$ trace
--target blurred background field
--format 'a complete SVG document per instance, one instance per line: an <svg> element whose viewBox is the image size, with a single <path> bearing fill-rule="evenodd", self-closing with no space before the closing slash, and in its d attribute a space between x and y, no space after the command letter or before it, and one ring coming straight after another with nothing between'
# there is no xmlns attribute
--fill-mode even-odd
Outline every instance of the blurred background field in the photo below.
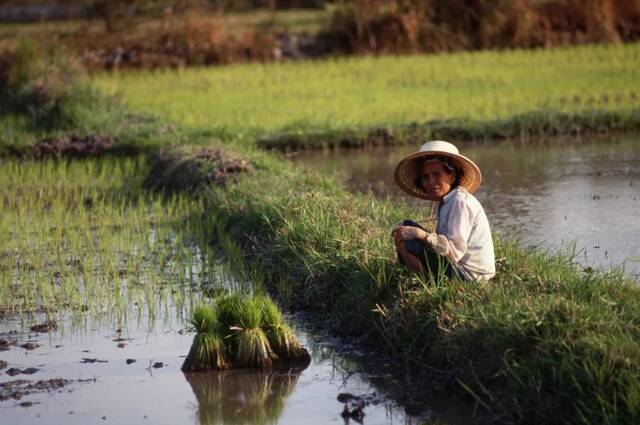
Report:
<svg viewBox="0 0 640 425"><path fill-rule="evenodd" d="M223 130L233 133L269 132L283 130L336 129L412 123L438 119L491 120L508 118L531 111L568 112L604 110L609 111L634 111L640 106L640 43L618 45L569 47L554 49L467 52L434 55L384 56L273 64L234 65L220 68L194 68L177 71L152 71L96 75L94 81L104 92L121 96L132 108L155 114L186 124Z"/></svg>

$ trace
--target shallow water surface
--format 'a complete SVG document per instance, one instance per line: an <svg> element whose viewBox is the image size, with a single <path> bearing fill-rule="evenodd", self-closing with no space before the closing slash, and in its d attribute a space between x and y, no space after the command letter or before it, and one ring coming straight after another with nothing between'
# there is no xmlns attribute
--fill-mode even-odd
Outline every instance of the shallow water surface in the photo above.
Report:
<svg viewBox="0 0 640 425"><path fill-rule="evenodd" d="M90 320L78 327L62 319L57 330L44 334L29 331L30 323L22 323L17 319L3 320L0 326L0 338L12 343L7 351L0 351L0 358L8 363L0 372L0 385L20 378L34 382L58 377L69 380L64 387L40 391L34 390L18 399L12 397L0 402L0 416L6 424L84 424L88 423L213 424L308 423L312 424L345 423L340 414L344 406L335 399L340 392L367 397L371 403L365 408L364 424L431 424L436 417L444 424L467 424L471 422L470 411L450 402L443 403L436 397L426 400L427 408L415 415L410 415L384 394L385 390L372 384L372 380L398 386L391 376L374 376L359 372L354 362L337 353L335 343L321 342L303 332L303 344L312 352L312 363L304 370L282 370L271 372L244 370L183 374L180 368L194 335L184 331L184 322L179 311L172 309L162 313L163 320L152 320L148 314L132 314L127 321L103 319ZM11 369L37 368L36 373L11 376L6 373ZM31 350L20 347L27 340L41 346Z"/></svg>
<svg viewBox="0 0 640 425"><path fill-rule="evenodd" d="M604 268L623 267L627 273L637 279L640 274L640 164L640 135L628 137L524 142L515 141L468 143L459 145L461 153L475 161L483 172L483 182L476 195L484 207L493 228L504 234L516 232L525 244L540 245L546 248L575 250L575 260L585 265ZM402 193L393 182L393 171L400 158L418 149L414 145L394 148L378 148L366 150L343 150L303 153L293 158L306 166L344 176L350 186L361 191L370 191L381 196L391 196L421 205Z"/></svg>

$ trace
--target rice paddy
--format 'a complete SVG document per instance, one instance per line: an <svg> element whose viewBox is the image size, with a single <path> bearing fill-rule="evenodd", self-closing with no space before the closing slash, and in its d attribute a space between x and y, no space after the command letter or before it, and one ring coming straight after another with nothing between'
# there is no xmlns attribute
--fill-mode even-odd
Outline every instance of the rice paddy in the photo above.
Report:
<svg viewBox="0 0 640 425"><path fill-rule="evenodd" d="M307 133L314 130L337 131L384 126L398 126L435 120L459 120L476 122L480 125L488 121L505 120L532 112L545 114L611 111L637 114L640 102L640 43L614 45L573 47L543 50L489 51L421 56L389 56L353 58L263 65L257 64L208 68L104 74L94 78L95 84L106 92L119 95L134 109L158 115L176 122L209 129L228 135L251 138L256 134L285 131Z"/></svg>
<svg viewBox="0 0 640 425"><path fill-rule="evenodd" d="M225 320L223 305L234 297L217 298L226 283L212 254L213 246L223 249L236 274L254 282L256 294L269 288L282 304L304 310L335 333L362 338L374 349L391 354L403 372L423 374L443 387L467 394L489 415L503 422L634 423L640 418L637 314L640 292L627 277L615 271L576 269L570 256L524 249L514 241L496 240L498 275L489 284L473 285L457 281L429 282L398 267L388 233L391 225L418 212L408 206L348 193L333 179L297 168L252 147L252 143L261 132L335 130L403 125L437 119L483 122L529 113L618 113L637 116L639 44L545 50L465 53L429 56L364 58L282 64L103 75L93 80L106 91L122 95L133 110L154 114L182 126L162 141L203 145L219 135L227 153L245 158L252 170L216 184L203 185L217 169L192 174L206 177L192 196L177 190L168 196L142 189L145 175L177 172L169 167L151 171L144 160L104 158L100 160L35 162L4 160L0 178L2 196L0 235L6 242L0 257L0 309L4 314L64 310L79 312L123 311L125 305L152 306L150 294L166 294L175 304L196 306L204 296L216 301L194 309L190 321L196 333L186 369L222 369L231 365L267 367L279 356L299 350L277 311L257 306L254 297L234 308L240 313L232 320ZM558 75L572 75L559 83ZM126 135L127 124L117 130Z"/></svg>
<svg viewBox="0 0 640 425"><path fill-rule="evenodd" d="M537 423L551 419L571 423L632 423L639 417L636 390L639 375L637 311L640 289L619 271L600 271L575 267L570 253L547 254L541 251L522 249L516 241L496 239L497 276L486 284L470 284L456 280L432 282L398 268L388 233L389 226L408 216L419 216L420 212L392 202L348 193L338 187L332 179L282 164L279 160L255 153L254 160L272 164L258 167L251 177L225 188L211 188L204 194L220 230L243 249L246 267L256 269L282 298L312 314L335 333L365 338L373 349L380 349L380 342L409 373L424 373L444 385L466 392L482 409L506 423Z"/></svg>
<svg viewBox="0 0 640 425"><path fill-rule="evenodd" d="M103 159L82 161L51 161L37 162L4 160L0 172L0 237L4 240L0 260L0 313L5 314L39 311L70 311L95 314L125 310L135 302L142 308L158 293L170 295L175 303L190 303L191 292L201 291L200 282L221 285L224 272L214 259L211 248L197 240L197 225L192 218L202 214L204 206L201 202L184 196L164 197L145 192L141 185L146 166L142 159Z"/></svg>

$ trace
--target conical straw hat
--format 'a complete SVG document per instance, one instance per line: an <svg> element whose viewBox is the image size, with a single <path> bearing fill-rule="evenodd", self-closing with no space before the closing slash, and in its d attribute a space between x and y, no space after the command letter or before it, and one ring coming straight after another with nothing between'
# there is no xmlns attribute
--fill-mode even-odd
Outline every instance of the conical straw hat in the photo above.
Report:
<svg viewBox="0 0 640 425"><path fill-rule="evenodd" d="M419 168L425 158L432 157L446 157L450 159L459 174L459 186L463 187L470 193L476 192L482 180L482 176L479 167L472 161L466 157L459 154L457 147L450 143L443 141L430 141L422 145L419 151L410 154L400 161L395 170L394 175L396 183L406 192L411 195L423 199L427 199L426 195L423 190L417 183L417 178L423 172Z"/></svg>

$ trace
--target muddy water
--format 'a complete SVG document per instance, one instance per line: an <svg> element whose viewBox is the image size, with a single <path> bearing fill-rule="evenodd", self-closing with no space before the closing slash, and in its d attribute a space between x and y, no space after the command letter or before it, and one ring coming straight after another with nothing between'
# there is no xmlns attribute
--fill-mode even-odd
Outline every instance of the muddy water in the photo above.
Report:
<svg viewBox="0 0 640 425"><path fill-rule="evenodd" d="M251 424L270 423L291 424L308 423L313 424L344 423L340 414L344 405L337 401L337 394L346 393L364 397L368 403L364 410L366 424L431 424L437 417L441 424L473 424L469 408L437 397L418 396L418 400L406 403L420 406L412 416L389 398L385 387L399 388L403 384L391 376L360 373L355 361L337 353L337 345L322 338L323 342L299 330L305 346L312 352L313 361L305 370L281 370L270 373L248 370L190 374L182 374L180 368L194 335L184 331L184 313L175 308L158 306L159 319L153 320L148 314L132 312L127 320L108 318L87 319L72 325L68 319L58 319L59 328L46 334L29 331L31 324L43 321L44 317L36 317L31 321L22 322L17 318L4 318L0 325L0 339L10 342L8 350L0 351L0 359L9 364L0 366L0 386L19 379L34 382L60 378L67 380L62 387L29 389L24 385L16 387L28 393L20 397L0 387L0 394L9 398L0 402L0 416L3 424L84 424L88 423L149 424ZM28 350L20 346L27 342L38 344L37 348ZM36 367L36 373L8 374Z"/></svg>
<svg viewBox="0 0 640 425"><path fill-rule="evenodd" d="M637 279L640 275L640 169L640 134L631 137L527 142L506 141L463 144L459 146L462 153L477 162L483 173L484 182L476 195L485 208L492 227L500 233L517 233L524 244L540 245L553 250L563 249L574 252L576 261L582 264L604 268L623 267L625 272ZM393 182L393 170L399 160L417 147L399 147L395 148L379 148L362 151L349 150L305 153L293 158L306 166L341 175L353 189L371 191L378 195L396 197L415 202L400 192Z"/></svg>

